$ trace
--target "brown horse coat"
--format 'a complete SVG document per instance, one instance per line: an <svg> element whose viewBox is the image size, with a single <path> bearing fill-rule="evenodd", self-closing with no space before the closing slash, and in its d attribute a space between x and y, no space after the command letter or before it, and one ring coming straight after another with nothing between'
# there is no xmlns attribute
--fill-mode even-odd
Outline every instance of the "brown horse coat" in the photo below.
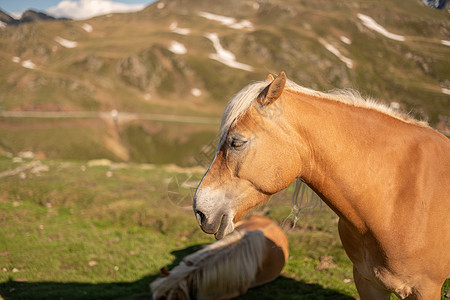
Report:
<svg viewBox="0 0 450 300"><path fill-rule="evenodd" d="M199 224L204 231L221 238L233 230L234 224L253 207L267 200L273 194L287 187L296 177L305 182L340 216L339 232L344 247L354 266L355 283L362 299L389 299L391 291L403 299L439 299L441 286L450 273L450 140L423 123L354 94L326 94L303 88L288 80L282 72L277 78L249 85L236 95L226 108L221 125L221 141L214 159L197 190L193 206Z"/></svg>

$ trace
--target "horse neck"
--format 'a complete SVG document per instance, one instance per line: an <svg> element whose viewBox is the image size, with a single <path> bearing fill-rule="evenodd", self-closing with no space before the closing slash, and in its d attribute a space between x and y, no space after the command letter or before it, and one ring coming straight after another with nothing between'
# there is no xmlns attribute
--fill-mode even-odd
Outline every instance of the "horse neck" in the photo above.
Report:
<svg viewBox="0 0 450 300"><path fill-rule="evenodd" d="M399 148L400 140L391 137L402 132L406 126L414 126L395 118L370 108L359 107L334 100L316 97L295 92L288 92L285 98L283 112L289 112L291 120L300 140L299 146L301 161L301 171L300 178L319 194L324 201L340 216L352 224L361 232L365 232L370 224L370 219L379 216L377 212L382 213L383 205L379 205L381 195L378 189L383 183L384 176L389 176L387 168L379 168L380 164L388 164L389 155ZM382 174L377 174L381 170Z"/></svg>

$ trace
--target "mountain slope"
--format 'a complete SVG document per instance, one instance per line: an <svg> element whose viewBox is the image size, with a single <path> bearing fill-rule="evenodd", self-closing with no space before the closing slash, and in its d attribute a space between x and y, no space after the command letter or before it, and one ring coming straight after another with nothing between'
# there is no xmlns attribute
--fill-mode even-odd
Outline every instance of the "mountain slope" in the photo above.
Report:
<svg viewBox="0 0 450 300"><path fill-rule="evenodd" d="M420 118L428 119L432 125L449 119L450 68L449 53L450 20L448 12L430 9L416 0L390 1L377 1L355 0L343 2L317 1L237 1L176 0L172 1L159 1L136 13L107 15L84 21L37 22L0 30L0 89L0 109L7 111L108 111L112 110L134 112L219 117L225 104L235 92L252 81L264 79L267 74L285 71L289 78L307 87L322 90L338 88L351 88L359 90L362 94L411 112ZM123 144L127 142L116 133L116 143ZM119 133L127 132L127 125L123 125Z"/></svg>

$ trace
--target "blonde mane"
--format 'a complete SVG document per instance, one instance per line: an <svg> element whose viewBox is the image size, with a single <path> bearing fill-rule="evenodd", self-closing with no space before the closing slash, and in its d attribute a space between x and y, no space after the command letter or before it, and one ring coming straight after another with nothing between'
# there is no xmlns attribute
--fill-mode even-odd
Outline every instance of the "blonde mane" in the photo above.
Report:
<svg viewBox="0 0 450 300"><path fill-rule="evenodd" d="M190 285L194 289L193 296L197 299L214 299L238 291L246 291L252 283L258 270L262 267L264 248L266 246L264 233L260 230L250 231L240 231L236 230L221 240L207 246L201 250L188 256L176 267L171 271L169 276L159 278L150 285L153 292L153 299L158 299L158 297L164 295L169 299L177 299L177 291L179 287L189 300L190 296Z"/></svg>
<svg viewBox="0 0 450 300"><path fill-rule="evenodd" d="M427 122L419 121L408 115L393 109L372 99L365 99L356 91L349 89L338 90L338 89L327 92L321 92L306 88L299 85L290 80L286 81L285 89L291 91L326 99L336 101L350 105L372 109L408 123L415 124L421 126L428 126ZM223 115L219 132L220 141L219 146L220 146L233 123L240 119L256 100L256 99L259 94L269 83L261 81L250 84L237 93L228 104Z"/></svg>

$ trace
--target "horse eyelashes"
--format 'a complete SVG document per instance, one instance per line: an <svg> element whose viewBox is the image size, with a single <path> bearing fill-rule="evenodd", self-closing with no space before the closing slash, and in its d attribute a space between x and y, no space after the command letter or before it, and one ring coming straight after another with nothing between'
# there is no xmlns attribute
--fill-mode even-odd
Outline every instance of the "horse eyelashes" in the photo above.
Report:
<svg viewBox="0 0 450 300"><path fill-rule="evenodd" d="M230 144L231 147L235 149L238 149L243 147L247 142L247 141L235 139L232 139L231 143Z"/></svg>

